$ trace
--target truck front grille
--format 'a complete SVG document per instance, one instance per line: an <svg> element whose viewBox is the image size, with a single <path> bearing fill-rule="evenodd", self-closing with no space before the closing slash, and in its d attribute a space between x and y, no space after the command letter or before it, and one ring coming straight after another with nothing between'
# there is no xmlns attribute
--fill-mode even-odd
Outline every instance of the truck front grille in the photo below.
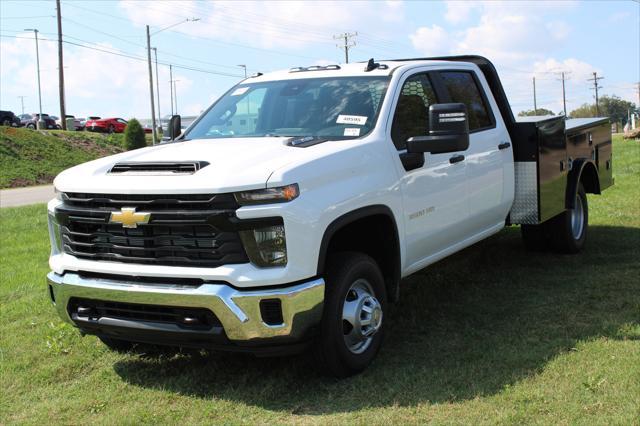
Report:
<svg viewBox="0 0 640 426"><path fill-rule="evenodd" d="M67 194L63 195L64 204L56 209L56 215L61 226L62 242L64 252L82 259L174 266L217 267L223 265L249 262L236 230L220 229L221 219L235 218L235 201L231 194L208 195L142 195ZM151 214L148 223L141 223L132 228L123 227L122 223L110 223L111 212L119 213L123 207L134 208L138 211Z"/></svg>

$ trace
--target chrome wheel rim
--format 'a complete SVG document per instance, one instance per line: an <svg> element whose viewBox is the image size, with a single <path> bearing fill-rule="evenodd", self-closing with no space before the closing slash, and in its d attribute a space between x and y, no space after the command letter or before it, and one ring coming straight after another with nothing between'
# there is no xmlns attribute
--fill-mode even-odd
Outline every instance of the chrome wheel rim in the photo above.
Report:
<svg viewBox="0 0 640 426"><path fill-rule="evenodd" d="M580 238L583 232L584 226L584 208L583 204L582 199L579 195L576 196L575 207L571 211L571 222L572 232L573 236L576 240Z"/></svg>
<svg viewBox="0 0 640 426"><path fill-rule="evenodd" d="M349 351L355 354L360 354L367 350L371 344L373 337L380 329L382 325L383 313L382 308L374 293L370 284L366 279L358 279L351 286L347 292L344 300L342 317L344 341Z"/></svg>

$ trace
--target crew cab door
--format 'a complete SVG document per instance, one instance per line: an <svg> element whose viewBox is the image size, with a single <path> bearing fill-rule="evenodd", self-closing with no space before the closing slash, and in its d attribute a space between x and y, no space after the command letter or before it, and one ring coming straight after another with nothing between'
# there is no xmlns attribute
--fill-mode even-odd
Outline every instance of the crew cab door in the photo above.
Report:
<svg viewBox="0 0 640 426"><path fill-rule="evenodd" d="M466 104L470 135L469 148L465 154L469 216L466 228L469 235L475 235L495 226L505 220L513 199L513 155L509 134L503 122L491 93L485 91L482 77L471 69L437 70L436 80L444 90L447 102L461 103Z"/></svg>
<svg viewBox="0 0 640 426"><path fill-rule="evenodd" d="M419 269L428 259L458 242L465 237L463 225L468 216L464 151L441 154L410 154L413 158L413 162L403 161L400 182L404 205L405 238L406 248L406 268L410 271ZM394 113L389 135L399 157L406 159L406 140L411 137L427 135L429 130L428 116L429 106L439 102L429 72L418 72L405 77L400 90L395 95Z"/></svg>

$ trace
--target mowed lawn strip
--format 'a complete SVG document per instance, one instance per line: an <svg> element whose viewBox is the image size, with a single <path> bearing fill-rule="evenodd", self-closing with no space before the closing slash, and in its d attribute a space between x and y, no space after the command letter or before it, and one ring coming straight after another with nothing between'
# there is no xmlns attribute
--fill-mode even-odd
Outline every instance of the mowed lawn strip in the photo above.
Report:
<svg viewBox="0 0 640 426"><path fill-rule="evenodd" d="M124 134L108 134L94 133L87 131L72 131L50 130L37 131L25 128L15 128L0 126L0 188L21 187L51 183L56 175L67 168L92 160L124 151Z"/></svg>
<svg viewBox="0 0 640 426"><path fill-rule="evenodd" d="M516 226L405 279L400 301L387 316L385 344L377 360L364 374L341 382L317 375L311 356L265 359L201 351L170 352L140 346L138 353L119 354L108 351L94 336L83 337L58 319L48 300L44 283L49 249L44 205L0 210L1 279L0 284L0 424L25 423L175 424L254 423L338 424L349 423L398 424L402 423L503 424L639 424L640 408L640 144L614 138L614 173L617 183L602 196L589 196L590 224L586 251L576 256L525 252Z"/></svg>

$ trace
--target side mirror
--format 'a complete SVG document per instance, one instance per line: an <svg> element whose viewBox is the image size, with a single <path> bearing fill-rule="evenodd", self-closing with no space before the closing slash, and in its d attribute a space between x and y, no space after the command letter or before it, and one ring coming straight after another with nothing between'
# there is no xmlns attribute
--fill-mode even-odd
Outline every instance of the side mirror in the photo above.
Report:
<svg viewBox="0 0 640 426"><path fill-rule="evenodd" d="M179 115L173 115L170 120L168 124L168 129L167 129L170 140L175 140L181 133L181 116Z"/></svg>
<svg viewBox="0 0 640 426"><path fill-rule="evenodd" d="M435 104L430 106L429 111L429 136L422 136L412 137L407 140L407 152L412 153L420 153L429 152L433 154L463 151L467 149L469 145L469 132L467 114L465 105L461 103L450 103L446 104Z"/></svg>

